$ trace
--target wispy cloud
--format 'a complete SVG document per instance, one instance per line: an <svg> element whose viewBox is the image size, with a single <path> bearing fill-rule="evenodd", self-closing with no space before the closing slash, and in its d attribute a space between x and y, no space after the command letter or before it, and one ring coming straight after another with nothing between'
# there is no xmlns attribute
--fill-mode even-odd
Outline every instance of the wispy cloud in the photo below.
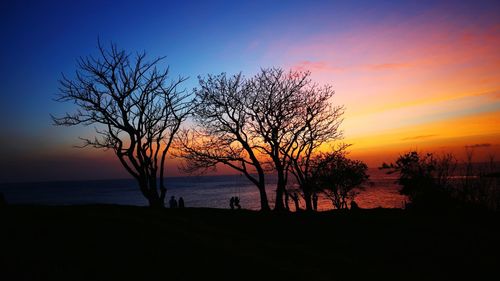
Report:
<svg viewBox="0 0 500 281"><path fill-rule="evenodd" d="M375 71L398 70L412 67L413 63L408 62L402 63L392 63L394 62L371 64L363 64L347 66L335 66L334 64L327 61L313 61L305 60L294 63L289 67L292 69L302 71L310 71L314 73L337 73L349 71Z"/></svg>
<svg viewBox="0 0 500 281"><path fill-rule="evenodd" d="M409 137L407 137L400 140L406 141L409 140L418 140L431 138L436 136L438 136L434 134L430 134L428 135L421 135Z"/></svg>
<svg viewBox="0 0 500 281"><path fill-rule="evenodd" d="M287 33L273 34L262 48L267 49L262 61L301 71L310 70L315 82L332 84L336 89L335 103L345 105L347 109L343 127L347 137L362 141L355 143L363 148L376 147L382 143L399 148L417 144L438 149L453 147L463 150L464 146L485 147L479 151L487 151L485 144L493 144L492 149L498 148L491 136L499 134L500 100L500 54L497 49L500 44L500 21L493 10L479 17L469 17L469 13L455 14L452 7L440 5L417 15L403 18L391 17L365 24L350 25L340 29L334 24L325 29L311 30L303 37L295 31Z"/></svg>
<svg viewBox="0 0 500 281"><path fill-rule="evenodd" d="M479 144L467 145L464 147L469 148L485 148L490 147L493 145L490 143L483 143Z"/></svg>

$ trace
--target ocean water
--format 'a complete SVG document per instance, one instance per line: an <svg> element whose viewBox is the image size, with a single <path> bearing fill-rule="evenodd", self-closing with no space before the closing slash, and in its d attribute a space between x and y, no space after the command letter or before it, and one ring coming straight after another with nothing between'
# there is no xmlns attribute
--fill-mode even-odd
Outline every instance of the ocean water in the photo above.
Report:
<svg viewBox="0 0 500 281"><path fill-rule="evenodd" d="M146 206L148 201L142 196L134 179L121 179L117 180L79 181L44 182L30 183L8 183L0 184L0 189L8 203L19 204L64 205L95 204L117 204ZM256 187L243 176L239 175L225 175L223 176L206 176L172 177L166 179L168 191L166 202L172 196L183 198L187 207L229 208L229 199L233 196L240 196L241 206L245 209L258 210L260 206L259 195ZM399 187L395 182L395 178L373 168L370 172L370 181L363 190L358 190L356 201L361 208L374 208L378 207L391 208L401 208L406 198L399 194ZM274 206L274 193L276 181L271 175L267 180L267 187L270 204ZM318 206L320 210L332 209L332 204L328 199L320 195ZM290 206L294 205L290 201Z"/></svg>

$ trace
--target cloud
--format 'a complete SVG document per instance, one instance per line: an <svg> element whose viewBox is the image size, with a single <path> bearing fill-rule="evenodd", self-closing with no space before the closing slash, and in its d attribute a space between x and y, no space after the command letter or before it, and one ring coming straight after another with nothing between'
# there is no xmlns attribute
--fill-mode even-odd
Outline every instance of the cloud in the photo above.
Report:
<svg viewBox="0 0 500 281"><path fill-rule="evenodd" d="M299 67L308 67L312 70L323 71L329 73L333 71L395 71L405 69L409 69L427 72L433 69L454 68L453 76L457 70L467 66L466 71L478 71L485 70L488 74L498 69L500 63L497 47L500 43L500 25L497 20L493 23L489 21L479 22L477 26L466 25L465 22L457 22L443 19L442 9L429 14L409 19L395 26L392 21L382 22L375 25L362 25L344 32L314 34L309 40L298 42L294 39L280 41L271 46L273 54L281 54L287 63ZM297 59L303 59L297 63Z"/></svg>
<svg viewBox="0 0 500 281"><path fill-rule="evenodd" d="M493 145L490 143L483 143L479 144L467 145L464 147L469 148L483 148L490 147Z"/></svg>
<svg viewBox="0 0 500 281"><path fill-rule="evenodd" d="M330 63L326 61L313 61L305 60L292 64L291 68L295 70L302 71L307 71L325 73L337 73L346 71L365 70L374 71L397 70L408 68L412 67L413 64L409 62L405 63L394 63L390 62L386 63L370 64L366 64L352 65L348 67L344 67L334 66Z"/></svg>
<svg viewBox="0 0 500 281"><path fill-rule="evenodd" d="M438 136L434 134L429 134L431 135L420 135L411 137L407 137L402 139L403 141L410 140L415 140L431 138L431 137Z"/></svg>

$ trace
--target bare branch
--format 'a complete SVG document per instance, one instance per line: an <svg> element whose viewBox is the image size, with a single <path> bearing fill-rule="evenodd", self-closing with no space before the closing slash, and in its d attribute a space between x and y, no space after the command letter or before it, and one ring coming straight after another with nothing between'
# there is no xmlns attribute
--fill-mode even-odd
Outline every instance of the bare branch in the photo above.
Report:
<svg viewBox="0 0 500 281"><path fill-rule="evenodd" d="M171 144L182 123L190 113L189 93L178 90L179 85L187 79L181 77L169 83L169 69L162 71L157 68L164 56L147 61L145 52L136 53L134 57L112 43L107 49L98 40L98 56L80 57L77 62L77 71L72 79L62 74L57 101L73 103L76 107L75 112L58 117L51 115L54 124L60 126L95 125L96 136L92 139L82 138L83 143L80 147L91 147L103 149L113 149L125 169L138 180L142 192L153 205L162 205L166 190L163 180L165 160ZM160 187L156 182L159 171L160 177Z"/></svg>

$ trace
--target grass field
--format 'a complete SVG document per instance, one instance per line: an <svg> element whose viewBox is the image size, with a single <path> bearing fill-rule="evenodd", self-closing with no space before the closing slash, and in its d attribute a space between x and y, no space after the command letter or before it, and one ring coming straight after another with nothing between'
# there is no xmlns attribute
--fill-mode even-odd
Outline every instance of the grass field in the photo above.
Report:
<svg viewBox="0 0 500 281"><path fill-rule="evenodd" d="M1 232L1 280L264 280L446 280L458 277L474 280L489 279L487 275L500 276L500 216L496 213L475 212L421 213L384 209L362 210L358 212L294 213L283 214L196 208L155 210L141 207L103 205L99 206L10 206L0 210Z"/></svg>

